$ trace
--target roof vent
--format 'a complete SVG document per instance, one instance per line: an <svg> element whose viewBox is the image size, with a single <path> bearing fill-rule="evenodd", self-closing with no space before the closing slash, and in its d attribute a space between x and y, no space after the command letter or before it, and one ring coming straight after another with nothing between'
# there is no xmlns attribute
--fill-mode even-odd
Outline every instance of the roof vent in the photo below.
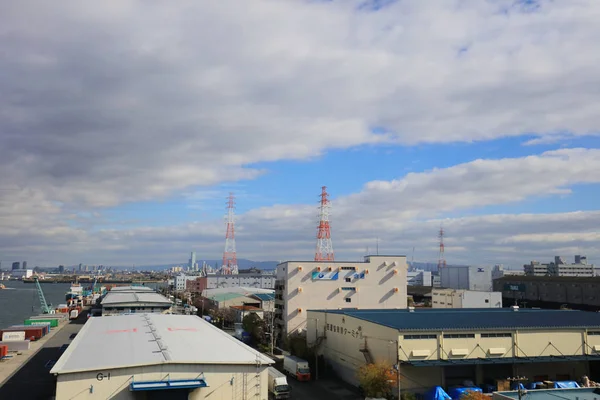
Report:
<svg viewBox="0 0 600 400"><path fill-rule="evenodd" d="M519 306L514 305L512 307L511 305L511 309L514 311L518 311L519 310Z"/></svg>
<svg viewBox="0 0 600 400"><path fill-rule="evenodd" d="M415 307L411 306L409 306L408 309L409 312L413 312L415 311Z"/></svg>

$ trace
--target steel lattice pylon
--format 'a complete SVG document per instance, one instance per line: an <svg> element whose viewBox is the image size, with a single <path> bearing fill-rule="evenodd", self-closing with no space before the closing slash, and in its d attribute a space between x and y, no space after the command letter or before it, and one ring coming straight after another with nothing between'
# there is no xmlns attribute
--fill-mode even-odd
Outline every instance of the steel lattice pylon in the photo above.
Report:
<svg viewBox="0 0 600 400"><path fill-rule="evenodd" d="M234 219L235 198L232 192L230 193L228 199L227 206L228 214L227 212L225 246L223 256L221 271L222 274L237 274L238 270L236 250L235 240Z"/></svg>
<svg viewBox="0 0 600 400"><path fill-rule="evenodd" d="M444 251L445 249L443 238L444 238L444 232L445 234L443 227L440 227L439 234L438 233L439 241L439 250L438 267L438 271L446 267L446 263Z"/></svg>
<svg viewBox="0 0 600 400"><path fill-rule="evenodd" d="M317 242L315 256L315 261L334 261L334 253L331 238L331 233L329 217L329 212L330 204L329 197L326 186L322 186L319 219L320 217L317 233Z"/></svg>

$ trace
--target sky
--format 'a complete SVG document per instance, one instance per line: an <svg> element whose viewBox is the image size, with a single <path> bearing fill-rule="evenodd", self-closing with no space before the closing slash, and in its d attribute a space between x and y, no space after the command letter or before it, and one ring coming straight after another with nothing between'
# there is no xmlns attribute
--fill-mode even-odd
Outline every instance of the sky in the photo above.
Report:
<svg viewBox="0 0 600 400"><path fill-rule="evenodd" d="M320 188L326 185L331 197L331 231L336 260L358 261L368 253L403 254L422 262L437 262L439 226L444 226L447 264L522 266L531 260L548 261L558 254L570 259L577 253L600 265L598 196L600 192L600 52L598 48L600 4L597 0L554 1L550 0L400 0L285 0L156 2L124 0L87 4L76 1L49 2L24 0L0 3L0 260L4 269L10 262L27 260L29 265L54 266L59 264L150 265L186 262L190 251L197 251L197 259L219 259L224 249L226 198L231 191L236 195L236 236L238 257L255 260L310 260L314 257Z"/></svg>

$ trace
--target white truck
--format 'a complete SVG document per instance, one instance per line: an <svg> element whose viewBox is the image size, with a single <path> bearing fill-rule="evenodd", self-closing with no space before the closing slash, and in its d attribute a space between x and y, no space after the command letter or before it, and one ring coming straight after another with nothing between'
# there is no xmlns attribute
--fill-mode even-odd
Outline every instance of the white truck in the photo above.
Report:
<svg viewBox="0 0 600 400"><path fill-rule="evenodd" d="M310 370L309 365L307 361L302 359L295 356L289 356L285 355L284 358L283 367L285 372L295 377L299 381L310 381Z"/></svg>
<svg viewBox="0 0 600 400"><path fill-rule="evenodd" d="M287 382L287 379L285 375L273 367L268 367L268 381L269 399L273 399L277 400L282 399L291 399L291 389Z"/></svg>

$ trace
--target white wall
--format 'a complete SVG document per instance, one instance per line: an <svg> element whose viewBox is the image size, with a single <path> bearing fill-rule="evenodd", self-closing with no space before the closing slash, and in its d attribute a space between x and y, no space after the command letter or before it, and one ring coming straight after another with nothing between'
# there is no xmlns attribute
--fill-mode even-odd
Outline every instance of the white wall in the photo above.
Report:
<svg viewBox="0 0 600 400"><path fill-rule="evenodd" d="M243 378L245 373L248 395L252 399L258 388L260 392L260 399L267 399L268 389L267 366L262 366L258 369L253 365L209 365L191 364L187 365L175 364L165 364L152 366L105 370L68 374L62 374L57 377L57 385L56 400L79 399L94 399L133 400L137 398L134 392L129 391L129 386L132 381L156 381L168 379L174 380L198 378L203 373L209 387L196 389L190 392L189 400L227 400L243 398L242 394ZM101 380L97 379L100 372L105 377ZM92 386L94 393L89 393ZM233 385L229 384L233 377Z"/></svg>
<svg viewBox="0 0 600 400"><path fill-rule="evenodd" d="M332 263L311 261L307 262L288 262L280 264L277 269L278 279L283 281L284 289L275 292L283 298L275 302L285 307L282 312L283 330L284 335L306 327L306 313L308 309L367 308L407 308L407 286L406 279L407 265L405 256L370 256L367 262L338 262ZM312 275L325 274L330 276L338 272L337 280L324 279ZM364 274L364 278L355 278L355 274ZM344 290L346 288L356 288L356 291Z"/></svg>
<svg viewBox="0 0 600 400"><path fill-rule="evenodd" d="M486 292L450 289L434 289L432 292L432 308L502 308L502 292Z"/></svg>

